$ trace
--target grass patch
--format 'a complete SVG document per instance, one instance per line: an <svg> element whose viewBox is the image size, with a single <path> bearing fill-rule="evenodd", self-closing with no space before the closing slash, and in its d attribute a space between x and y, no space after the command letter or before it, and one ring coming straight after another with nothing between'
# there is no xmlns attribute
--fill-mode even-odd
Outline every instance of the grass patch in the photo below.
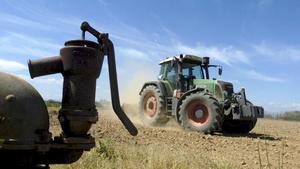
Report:
<svg viewBox="0 0 300 169"><path fill-rule="evenodd" d="M95 148L96 153L101 157L105 159L111 160L115 160L117 156L115 152L114 146L111 140L106 140L104 141L99 141L99 145Z"/></svg>
<svg viewBox="0 0 300 169"><path fill-rule="evenodd" d="M188 151L183 152L179 149L171 149L170 147L158 145L127 145L117 144L109 139L105 139L107 140L102 140L98 143L97 147L88 152L85 153L80 160L73 164L69 165L54 165L50 168L57 169L96 169L100 168L109 169L117 169L121 168L126 169L192 169L204 168L213 169L227 169L236 168L229 162L224 159L219 159L206 152L203 154L194 154Z"/></svg>

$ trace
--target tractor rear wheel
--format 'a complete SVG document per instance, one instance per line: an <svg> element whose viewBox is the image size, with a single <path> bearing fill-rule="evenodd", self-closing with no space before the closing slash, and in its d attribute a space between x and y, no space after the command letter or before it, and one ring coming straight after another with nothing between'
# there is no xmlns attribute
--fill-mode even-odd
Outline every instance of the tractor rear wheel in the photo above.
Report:
<svg viewBox="0 0 300 169"><path fill-rule="evenodd" d="M199 92L197 93L193 93L187 96L182 102L179 113L180 117L179 118L181 122L181 124L184 128L204 133L212 133L216 131L221 127L223 119L222 118L222 112L218 101L211 95L207 93L203 92Z"/></svg>
<svg viewBox="0 0 300 169"><path fill-rule="evenodd" d="M139 110L141 118L144 123L148 125L159 126L163 125L167 123L169 119L166 115L165 113L166 105L164 98L159 88L153 85L149 85L145 87L141 93L140 97L139 106Z"/></svg>

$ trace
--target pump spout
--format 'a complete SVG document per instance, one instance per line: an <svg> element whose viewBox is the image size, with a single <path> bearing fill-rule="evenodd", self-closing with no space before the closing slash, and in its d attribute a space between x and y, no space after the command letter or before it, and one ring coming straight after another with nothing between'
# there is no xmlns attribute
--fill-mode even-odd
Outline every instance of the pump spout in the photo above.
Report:
<svg viewBox="0 0 300 169"><path fill-rule="evenodd" d="M60 56L56 56L54 57L50 57L38 60L33 61L31 60L28 61L28 66L30 75L32 79L36 77L53 74L62 72L63 70L63 64Z"/></svg>

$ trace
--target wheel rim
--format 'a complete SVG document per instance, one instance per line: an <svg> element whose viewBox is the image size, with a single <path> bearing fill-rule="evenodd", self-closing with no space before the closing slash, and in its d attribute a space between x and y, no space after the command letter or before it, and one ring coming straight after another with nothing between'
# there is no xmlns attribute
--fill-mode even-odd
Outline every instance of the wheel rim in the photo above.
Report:
<svg viewBox="0 0 300 169"><path fill-rule="evenodd" d="M157 107L157 101L155 96L153 95L151 95L145 99L146 101L144 105L144 113L147 117L151 117L155 116Z"/></svg>
<svg viewBox="0 0 300 169"><path fill-rule="evenodd" d="M193 126L200 127L206 124L208 120L209 114L208 110L206 106L200 103L198 102L200 101L193 101L195 102L190 103L187 110L187 114L189 123L193 125Z"/></svg>

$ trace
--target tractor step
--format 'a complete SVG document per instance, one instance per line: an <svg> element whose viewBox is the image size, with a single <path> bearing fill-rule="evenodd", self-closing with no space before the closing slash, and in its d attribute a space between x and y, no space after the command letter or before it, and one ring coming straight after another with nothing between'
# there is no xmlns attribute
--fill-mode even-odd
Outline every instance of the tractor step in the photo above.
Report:
<svg viewBox="0 0 300 169"><path fill-rule="evenodd" d="M172 97L167 97L166 100L166 111L168 115L172 115L172 104L173 106L172 101Z"/></svg>

